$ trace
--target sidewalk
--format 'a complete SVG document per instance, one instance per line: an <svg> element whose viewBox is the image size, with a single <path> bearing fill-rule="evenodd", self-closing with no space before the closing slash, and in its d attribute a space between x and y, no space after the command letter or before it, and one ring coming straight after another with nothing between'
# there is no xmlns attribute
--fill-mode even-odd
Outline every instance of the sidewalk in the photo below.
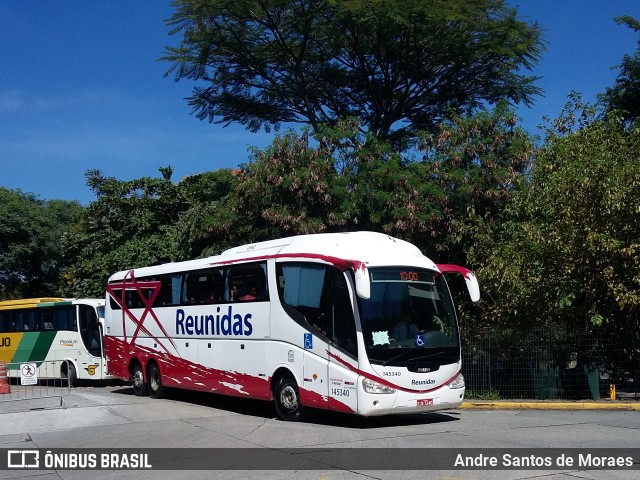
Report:
<svg viewBox="0 0 640 480"><path fill-rule="evenodd" d="M576 401L568 400L564 401L556 400L497 400L493 401L479 400L465 400L461 407L462 409L519 410L533 409L538 410L615 410L640 411L640 401L599 400L586 400Z"/></svg>

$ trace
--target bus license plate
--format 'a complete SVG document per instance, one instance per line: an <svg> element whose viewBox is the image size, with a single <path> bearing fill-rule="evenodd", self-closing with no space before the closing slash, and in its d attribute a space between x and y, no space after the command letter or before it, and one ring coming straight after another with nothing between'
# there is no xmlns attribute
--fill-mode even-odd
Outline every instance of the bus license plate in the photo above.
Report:
<svg viewBox="0 0 640 480"><path fill-rule="evenodd" d="M433 405L433 399L418 399L417 402L417 406L429 406Z"/></svg>

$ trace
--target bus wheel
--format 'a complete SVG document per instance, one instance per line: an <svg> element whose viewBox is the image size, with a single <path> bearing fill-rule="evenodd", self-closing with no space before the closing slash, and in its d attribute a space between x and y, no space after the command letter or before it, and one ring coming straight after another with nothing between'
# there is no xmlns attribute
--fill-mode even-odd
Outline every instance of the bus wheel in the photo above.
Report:
<svg viewBox="0 0 640 480"><path fill-rule="evenodd" d="M275 407L279 417L285 421L298 421L302 418L305 408L301 405L298 387L294 379L289 376L285 376L278 379L274 387L274 397Z"/></svg>
<svg viewBox="0 0 640 480"><path fill-rule="evenodd" d="M133 366L131 376L132 384L135 396L145 396L147 393L147 386L145 382L141 366L137 364Z"/></svg>
<svg viewBox="0 0 640 480"><path fill-rule="evenodd" d="M75 387L77 382L77 373L75 367L73 363L69 361L69 362L66 363L66 368L63 369L63 375L68 381L68 385L71 389L71 387Z"/></svg>
<svg viewBox="0 0 640 480"><path fill-rule="evenodd" d="M152 363L148 370L148 383L149 393L152 398L157 399L162 397L164 392L164 388L162 384L160 372L158 366Z"/></svg>

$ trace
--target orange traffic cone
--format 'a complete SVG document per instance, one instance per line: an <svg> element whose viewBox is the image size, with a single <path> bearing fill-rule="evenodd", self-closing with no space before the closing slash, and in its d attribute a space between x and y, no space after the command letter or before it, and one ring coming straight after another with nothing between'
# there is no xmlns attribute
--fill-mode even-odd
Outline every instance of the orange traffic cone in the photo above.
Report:
<svg viewBox="0 0 640 480"><path fill-rule="evenodd" d="M0 394L9 394L10 392L10 386L7 379L7 371L6 362L4 361L0 361Z"/></svg>

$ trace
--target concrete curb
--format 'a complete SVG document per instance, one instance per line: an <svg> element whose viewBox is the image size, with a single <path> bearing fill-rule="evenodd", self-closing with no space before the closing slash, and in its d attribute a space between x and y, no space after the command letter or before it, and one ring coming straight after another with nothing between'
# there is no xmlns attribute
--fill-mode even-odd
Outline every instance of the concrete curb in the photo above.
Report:
<svg viewBox="0 0 640 480"><path fill-rule="evenodd" d="M640 402L599 401L518 401L479 401L469 400L463 402L461 407L462 409L515 410L525 410L529 409L542 410L617 410L640 411Z"/></svg>

